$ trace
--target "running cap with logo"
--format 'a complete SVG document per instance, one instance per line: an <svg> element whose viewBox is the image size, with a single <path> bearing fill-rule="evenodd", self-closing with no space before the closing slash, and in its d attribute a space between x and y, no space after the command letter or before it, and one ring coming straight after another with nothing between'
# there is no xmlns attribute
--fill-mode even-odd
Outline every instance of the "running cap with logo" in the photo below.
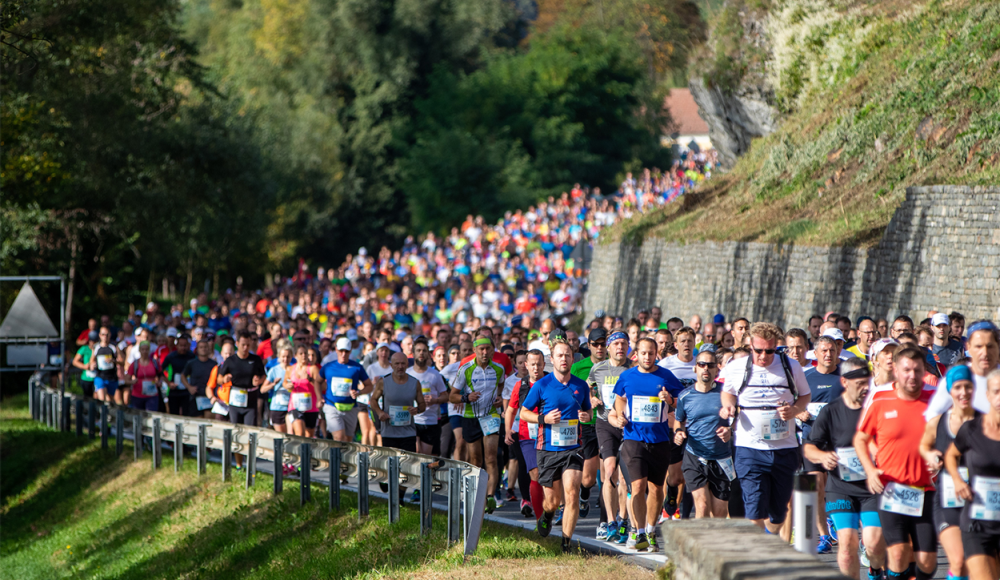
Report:
<svg viewBox="0 0 1000 580"><path fill-rule="evenodd" d="M556 328L552 330L549 336L549 340L551 341L559 339L566 340L567 336L565 330L560 328Z"/></svg>
<svg viewBox="0 0 1000 580"><path fill-rule="evenodd" d="M899 343L895 340L888 338L882 338L878 340L871 346L870 353L871 360L876 359L879 353L884 349L889 346L899 346Z"/></svg>
<svg viewBox="0 0 1000 580"><path fill-rule="evenodd" d="M351 340L345 337L342 337L337 340L336 346L336 350L341 351L348 351L352 350Z"/></svg>
<svg viewBox="0 0 1000 580"><path fill-rule="evenodd" d="M946 325L946 326L950 325L950 320L947 314L943 313L937 313L932 316L931 321L931 325L934 326Z"/></svg>

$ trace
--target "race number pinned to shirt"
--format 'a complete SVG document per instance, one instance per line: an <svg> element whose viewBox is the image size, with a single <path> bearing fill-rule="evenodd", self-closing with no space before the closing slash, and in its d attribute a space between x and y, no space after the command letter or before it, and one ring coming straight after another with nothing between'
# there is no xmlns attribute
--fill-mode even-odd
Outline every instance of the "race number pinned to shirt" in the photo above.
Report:
<svg viewBox="0 0 1000 580"><path fill-rule="evenodd" d="M812 402L807 405L807 410L809 413L812 420L815 420L818 416L820 412L828 403L822 402Z"/></svg>
<svg viewBox="0 0 1000 580"><path fill-rule="evenodd" d="M529 438L537 441L538 435L538 429L539 427L537 423L528 423Z"/></svg>
<svg viewBox="0 0 1000 580"><path fill-rule="evenodd" d="M210 397L205 397L198 396L196 399L196 406L199 411L203 411L212 408L212 403Z"/></svg>
<svg viewBox="0 0 1000 580"><path fill-rule="evenodd" d="M500 430L501 420L498 415L491 415L486 417L482 417L478 419L484 435L491 435L499 433Z"/></svg>
<svg viewBox="0 0 1000 580"><path fill-rule="evenodd" d="M776 410L751 410L747 412L751 418L755 433L761 440L768 441L774 441L783 440L790 436L790 429L787 421L781 419L778 415Z"/></svg>
<svg viewBox="0 0 1000 580"><path fill-rule="evenodd" d="M158 389L154 381L150 380L143 380L141 383L141 391L143 397L152 397L158 395Z"/></svg>
<svg viewBox="0 0 1000 580"><path fill-rule="evenodd" d="M115 367L113 357L111 354L101 354L97 356L97 369L104 371L112 370Z"/></svg>
<svg viewBox="0 0 1000 580"><path fill-rule="evenodd" d="M389 406L390 426L409 426L412 420L412 416L409 412L410 406Z"/></svg>
<svg viewBox="0 0 1000 580"><path fill-rule="evenodd" d="M661 399L657 396L650 397L648 396L633 396L631 413L632 421L642 423L658 423L662 421L661 416Z"/></svg>
<svg viewBox="0 0 1000 580"><path fill-rule="evenodd" d="M729 480L730 481L734 481L736 478L736 474L732 457L727 457L723 459L717 460L717 462Z"/></svg>
<svg viewBox="0 0 1000 580"><path fill-rule="evenodd" d="M352 382L350 378L335 377L331 379L331 388L333 396L338 397L350 397Z"/></svg>
<svg viewBox="0 0 1000 580"><path fill-rule="evenodd" d="M229 401L229 405L243 408L247 407L248 401L248 388L232 387L230 391Z"/></svg>
<svg viewBox="0 0 1000 580"><path fill-rule="evenodd" d="M867 477L856 451L854 447L843 447L835 449L838 456L838 473L842 481L849 482L864 481Z"/></svg>
<svg viewBox="0 0 1000 580"><path fill-rule="evenodd" d="M880 500L880 509L897 514L913 517L919 517L923 514L924 490L917 487L907 486L894 482L889 482L885 487Z"/></svg>
<svg viewBox="0 0 1000 580"><path fill-rule="evenodd" d="M303 413L311 411L313 406L313 393L299 392L292 394L291 398L293 409L298 412Z"/></svg>
<svg viewBox="0 0 1000 580"><path fill-rule="evenodd" d="M939 480L939 484L941 503L942 508L957 508L965 505L965 500L957 497L953 478L946 471L942 471ZM969 479L968 469L965 467L959 467L960 474L963 480L968 483Z"/></svg>
<svg viewBox="0 0 1000 580"><path fill-rule="evenodd" d="M567 420L552 425L550 431L552 439L551 444L558 447L567 447L576 445L578 442L578 428L579 420Z"/></svg>
<svg viewBox="0 0 1000 580"><path fill-rule="evenodd" d="M614 406L616 397L614 393L615 384L604 384L600 386L601 399L606 409L614 409Z"/></svg>
<svg viewBox="0 0 1000 580"><path fill-rule="evenodd" d="M1000 521L1000 478L994 477L977 476L973 478L972 489L974 493L974 499L969 511L971 519L990 521Z"/></svg>

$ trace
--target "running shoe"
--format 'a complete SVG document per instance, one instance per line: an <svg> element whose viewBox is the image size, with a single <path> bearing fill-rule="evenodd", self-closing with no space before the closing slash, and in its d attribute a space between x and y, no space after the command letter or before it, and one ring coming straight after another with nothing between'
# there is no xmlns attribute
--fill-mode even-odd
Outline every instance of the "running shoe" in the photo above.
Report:
<svg viewBox="0 0 1000 580"><path fill-rule="evenodd" d="M563 518L563 507L560 507L553 521L553 525L560 525Z"/></svg>
<svg viewBox="0 0 1000 580"><path fill-rule="evenodd" d="M636 535L635 544L634 548L638 551L645 551L650 545L646 532L641 532Z"/></svg>
<svg viewBox="0 0 1000 580"><path fill-rule="evenodd" d="M608 524L603 522L599 524L596 533L596 539L604 541L608 539Z"/></svg>
<svg viewBox="0 0 1000 580"><path fill-rule="evenodd" d="M829 531L829 535L832 540L832 545L837 547L838 543L836 531L836 527L833 520L831 516L827 516L826 521Z"/></svg>
<svg viewBox="0 0 1000 580"><path fill-rule="evenodd" d="M633 533L629 533L626 545L626 549L636 549L637 541L637 534Z"/></svg>
<svg viewBox="0 0 1000 580"><path fill-rule="evenodd" d="M499 490L498 490L494 493L493 497L497 506L498 507L502 507L506 504L505 503Z"/></svg>
<svg viewBox="0 0 1000 580"><path fill-rule="evenodd" d="M618 537L617 544L621 545L626 543L629 537L628 528L627 524L623 522L620 525L618 529Z"/></svg>
<svg viewBox="0 0 1000 580"><path fill-rule="evenodd" d="M381 483L380 481L379 486L381 492L386 493L388 492L389 488L387 483Z"/></svg>
<svg viewBox="0 0 1000 580"><path fill-rule="evenodd" d="M833 552L833 547L830 536L826 535L821 535L818 541L817 554L829 554Z"/></svg>
<svg viewBox="0 0 1000 580"><path fill-rule="evenodd" d="M621 537L619 533L619 528L616 522L611 522L608 526L606 541L613 543L618 543Z"/></svg>
<svg viewBox="0 0 1000 580"><path fill-rule="evenodd" d="M862 539L859 543L858 555L861 566L866 568L870 568L870 561L867 554L863 540Z"/></svg>
<svg viewBox="0 0 1000 580"><path fill-rule="evenodd" d="M496 510L497 506L496 499L492 496L488 496L486 503L485 512L488 514L492 514Z"/></svg>
<svg viewBox="0 0 1000 580"><path fill-rule="evenodd" d="M663 509L657 523L657 525L661 524L665 521L671 519L670 513L669 515L666 510L667 509Z"/></svg>
<svg viewBox="0 0 1000 580"><path fill-rule="evenodd" d="M648 538L649 546L648 551L651 553L658 553L658 546L656 538L655 532L651 534L648 534Z"/></svg>
<svg viewBox="0 0 1000 580"><path fill-rule="evenodd" d="M419 504L420 502L420 490L418 489L414 489L412 493L411 500L411 502L415 504Z"/></svg>
<svg viewBox="0 0 1000 580"><path fill-rule="evenodd" d="M538 519L536 523L538 532L540 537L544 538L548 536L552 529L552 515L550 514L543 513L542 517Z"/></svg>
<svg viewBox="0 0 1000 580"><path fill-rule="evenodd" d="M580 508L579 517L584 518L588 516L591 508L589 501L581 499L580 502Z"/></svg>
<svg viewBox="0 0 1000 580"><path fill-rule="evenodd" d="M521 501L521 513L523 517L529 518L533 516L533 511L529 502L525 501Z"/></svg>
<svg viewBox="0 0 1000 580"><path fill-rule="evenodd" d="M517 501L517 498L513 490L508 489L507 491L506 498L506 502L508 503L512 503Z"/></svg>
<svg viewBox="0 0 1000 580"><path fill-rule="evenodd" d="M882 571L875 573L874 574L870 568L868 571L868 580L883 580L885 577Z"/></svg>

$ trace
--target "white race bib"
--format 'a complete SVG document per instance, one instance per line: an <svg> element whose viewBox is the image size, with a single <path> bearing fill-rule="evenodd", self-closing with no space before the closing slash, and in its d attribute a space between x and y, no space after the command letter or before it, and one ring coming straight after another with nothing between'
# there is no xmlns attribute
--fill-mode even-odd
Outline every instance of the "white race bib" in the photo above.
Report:
<svg viewBox="0 0 1000 580"><path fill-rule="evenodd" d="M551 425L550 431L552 440L551 445L559 447L566 447L573 446L578 444L578 420L567 420Z"/></svg>
<svg viewBox="0 0 1000 580"><path fill-rule="evenodd" d="M175 373L174 376L174 384L179 388L184 388L184 386L181 379L181 373Z"/></svg>
<svg viewBox="0 0 1000 580"><path fill-rule="evenodd" d="M977 476L973 478L972 487L974 494L974 499L969 511L971 519L990 521L1000 521L1000 477L993 477Z"/></svg>
<svg viewBox="0 0 1000 580"><path fill-rule="evenodd" d="M954 482L950 474L946 471L942 471L939 480L939 492L942 508L957 508L965 505L965 500L957 497ZM959 467L960 474L963 480L968 483L969 479L968 469L965 467Z"/></svg>
<svg viewBox="0 0 1000 580"><path fill-rule="evenodd" d="M236 387L232 387L230 391L229 402L230 406L242 407L245 408L248 403L248 389Z"/></svg>
<svg viewBox="0 0 1000 580"><path fill-rule="evenodd" d="M822 402L816 402L807 404L807 410L814 421L820 412L828 403Z"/></svg>
<svg viewBox="0 0 1000 580"><path fill-rule="evenodd" d="M390 417L390 426L409 426L412 421L412 416L409 412L410 406L389 406L388 413Z"/></svg>
<svg viewBox="0 0 1000 580"><path fill-rule="evenodd" d="M114 363L113 356L109 354L102 354L97 356L97 369L104 371L111 370L115 367Z"/></svg>
<svg viewBox="0 0 1000 580"><path fill-rule="evenodd" d="M844 447L835 449L838 456L838 473L843 482L848 482L865 481L867 477L863 467L859 459L855 448L851 447Z"/></svg>
<svg viewBox="0 0 1000 580"><path fill-rule="evenodd" d="M213 406L211 410L214 413L221 415L229 415L229 410L228 405L227 405L221 401L217 401Z"/></svg>
<svg viewBox="0 0 1000 580"><path fill-rule="evenodd" d="M292 404L294 410L302 413L311 411L313 406L312 397L313 397L312 393L298 392L291 395Z"/></svg>
<svg viewBox="0 0 1000 580"><path fill-rule="evenodd" d="M490 416L479 418L480 425L484 435L491 435L499 433L501 422L500 417L495 415L490 415Z"/></svg>
<svg viewBox="0 0 1000 580"><path fill-rule="evenodd" d="M916 487L907 486L894 482L889 482L885 487L880 500L880 509L897 514L914 517L919 517L923 514L924 490Z"/></svg>
<svg viewBox="0 0 1000 580"><path fill-rule="evenodd" d="M335 378L330 379L331 390L334 397L350 397L350 394L352 383L351 379L347 378L333 377Z"/></svg>
<svg viewBox="0 0 1000 580"><path fill-rule="evenodd" d="M736 474L732 457L727 457L717 461L719 465L724 472L727 477L730 481L734 481L736 478Z"/></svg>
<svg viewBox="0 0 1000 580"><path fill-rule="evenodd" d="M659 423L662 421L661 416L661 399L657 396L652 397L644 396L632 396L631 421L642 423Z"/></svg>
<svg viewBox="0 0 1000 580"><path fill-rule="evenodd" d="M141 391L143 397L152 397L158 395L158 390L156 385L154 381L150 380L143 380L141 383Z"/></svg>
<svg viewBox="0 0 1000 580"><path fill-rule="evenodd" d="M291 397L291 393L284 389L282 389L275 392L272 398L270 406L270 410L275 411L288 411L290 399Z"/></svg>
<svg viewBox="0 0 1000 580"><path fill-rule="evenodd" d="M528 423L529 438L533 440L537 440L538 436L538 427L539 427L537 423Z"/></svg>
<svg viewBox="0 0 1000 580"><path fill-rule="evenodd" d="M199 396L200 397L196 397L196 402L197 410L202 411L209 409L212 407L211 399L207 397L203 397Z"/></svg>
<svg viewBox="0 0 1000 580"><path fill-rule="evenodd" d="M749 410L748 414L754 427L753 430L756 436L762 440L767 441L774 441L786 439L791 433L787 421L780 419L776 410Z"/></svg>
<svg viewBox="0 0 1000 580"><path fill-rule="evenodd" d="M605 384L600 386L600 390L602 401L606 409L610 410L614 409L616 397L614 390L615 384Z"/></svg>

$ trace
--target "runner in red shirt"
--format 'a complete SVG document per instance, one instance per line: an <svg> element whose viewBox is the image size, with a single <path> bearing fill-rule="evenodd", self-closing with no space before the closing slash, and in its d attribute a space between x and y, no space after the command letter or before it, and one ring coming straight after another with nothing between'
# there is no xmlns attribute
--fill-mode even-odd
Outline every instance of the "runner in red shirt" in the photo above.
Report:
<svg viewBox="0 0 1000 580"><path fill-rule="evenodd" d="M868 489L875 494L880 494L879 515L887 548L888 578L904 578L911 562L915 560L917 565L916 579L923 580L932 578L937 568L937 537L933 519L933 504L937 499L928 468L918 450L925 426L923 414L927 406L922 398L923 390L924 354L919 348L907 347L898 350L893 357L895 388L890 398L887 392L880 393L881 397L874 400L862 420L854 440L855 451L866 472ZM874 463L869 454L869 443L874 444L878 465Z"/></svg>

